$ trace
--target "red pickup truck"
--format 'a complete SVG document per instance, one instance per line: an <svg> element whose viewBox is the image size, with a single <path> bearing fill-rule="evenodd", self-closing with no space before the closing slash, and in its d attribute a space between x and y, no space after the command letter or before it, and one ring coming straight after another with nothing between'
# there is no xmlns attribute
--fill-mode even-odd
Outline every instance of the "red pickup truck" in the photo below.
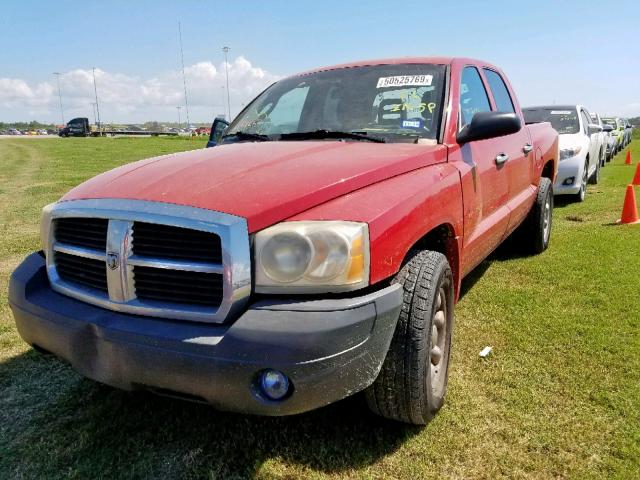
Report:
<svg viewBox="0 0 640 480"><path fill-rule="evenodd" d="M518 244L532 253L541 253L549 243L553 207L552 186L558 163L557 134L548 123L525 126L516 97L501 70L485 62L460 58L408 58L362 62L319 69L279 80L254 99L218 137L214 148L152 158L108 171L84 183L44 210L41 227L43 251L29 255L11 276L9 298L19 332L28 344L66 360L84 376L124 389L143 389L209 402L217 408L266 415L285 415L311 410L364 390L372 411L395 420L423 425L441 408L446 389L455 305L463 278L511 234L519 236Z"/></svg>

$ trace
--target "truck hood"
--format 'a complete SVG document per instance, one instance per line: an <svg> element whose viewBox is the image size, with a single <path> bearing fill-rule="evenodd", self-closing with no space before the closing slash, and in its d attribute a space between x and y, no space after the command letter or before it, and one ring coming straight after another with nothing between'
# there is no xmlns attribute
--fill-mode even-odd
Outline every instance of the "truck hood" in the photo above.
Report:
<svg viewBox="0 0 640 480"><path fill-rule="evenodd" d="M212 148L156 157L125 165L97 176L76 187L63 197L61 201L108 198L145 200L191 206L228 213L246 218L250 232L254 232L333 199L385 179L433 164L446 161L446 147L438 145L328 141L229 143Z"/></svg>

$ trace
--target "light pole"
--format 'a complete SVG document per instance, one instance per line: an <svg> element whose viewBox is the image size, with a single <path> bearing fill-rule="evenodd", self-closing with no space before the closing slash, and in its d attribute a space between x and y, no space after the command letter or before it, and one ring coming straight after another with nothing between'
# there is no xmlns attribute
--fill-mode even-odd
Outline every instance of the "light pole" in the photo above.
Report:
<svg viewBox="0 0 640 480"><path fill-rule="evenodd" d="M181 125L181 117L180 112L182 107L181 106L177 106L176 108L178 113L178 129L180 129Z"/></svg>
<svg viewBox="0 0 640 480"><path fill-rule="evenodd" d="M189 127L190 121L189 116L189 112L187 92L186 76L185 75L184 58L182 41L181 28L181 24L182 23L178 22L179 32L179 38L181 58L182 71L185 100L186 113L187 127Z"/></svg>
<svg viewBox="0 0 640 480"><path fill-rule="evenodd" d="M53 75L55 75L57 80L57 85L59 96L59 103L61 116L62 124L63 125L65 124L61 97L61 93L60 84L59 80L60 74L59 72L53 72Z"/></svg>
<svg viewBox="0 0 640 480"><path fill-rule="evenodd" d="M227 97L228 122L229 121L231 121L230 104L229 80L228 71L228 53L230 49L230 48L226 46L222 48L225 58L226 85Z"/></svg>
<svg viewBox="0 0 640 480"><path fill-rule="evenodd" d="M94 116L94 123L98 124L97 123L96 107L97 103L95 102L89 102L91 103Z"/></svg>
<svg viewBox="0 0 640 480"><path fill-rule="evenodd" d="M94 66L92 70L93 74L94 87L95 101L96 105L97 119L96 121L99 131L101 126L100 118L99 105L98 100L97 89L95 73L95 68Z"/></svg>
<svg viewBox="0 0 640 480"><path fill-rule="evenodd" d="M229 122L230 120L227 113L226 108L224 108L224 99L223 101L223 108L225 111L223 115ZM223 100L224 98L226 93L226 88L223 84L221 87L223 94Z"/></svg>

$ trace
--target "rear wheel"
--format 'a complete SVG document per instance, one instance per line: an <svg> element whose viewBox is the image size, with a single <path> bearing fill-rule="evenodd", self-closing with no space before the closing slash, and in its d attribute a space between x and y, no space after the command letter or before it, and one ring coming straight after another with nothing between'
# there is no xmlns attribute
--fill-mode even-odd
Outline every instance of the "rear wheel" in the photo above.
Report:
<svg viewBox="0 0 640 480"><path fill-rule="evenodd" d="M403 285L403 303L394 335L378 378L366 391L366 397L369 407L374 413L387 418L411 424L426 424L443 405L446 390L453 323L453 303L454 295L453 276L446 257L440 253L424 250L412 252L409 260L400 271L394 281Z"/></svg>
<svg viewBox="0 0 640 480"><path fill-rule="evenodd" d="M599 182L601 165L599 161L596 166L596 168L594 172L589 179L589 183L592 184L598 184Z"/></svg>
<svg viewBox="0 0 640 480"><path fill-rule="evenodd" d="M552 184L550 178L541 177L536 200L527 217L516 233L518 240L518 244L522 246L527 253L538 254L546 250L549 244L552 226L553 209L554 203Z"/></svg>

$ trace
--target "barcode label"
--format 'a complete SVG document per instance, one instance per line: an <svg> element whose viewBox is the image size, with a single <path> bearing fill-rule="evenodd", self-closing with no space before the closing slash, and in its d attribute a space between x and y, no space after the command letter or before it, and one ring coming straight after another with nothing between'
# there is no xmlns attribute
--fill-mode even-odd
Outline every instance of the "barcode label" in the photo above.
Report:
<svg viewBox="0 0 640 480"><path fill-rule="evenodd" d="M406 75L404 76L381 77L378 79L377 88L381 88L397 86L428 86L432 85L433 75Z"/></svg>

